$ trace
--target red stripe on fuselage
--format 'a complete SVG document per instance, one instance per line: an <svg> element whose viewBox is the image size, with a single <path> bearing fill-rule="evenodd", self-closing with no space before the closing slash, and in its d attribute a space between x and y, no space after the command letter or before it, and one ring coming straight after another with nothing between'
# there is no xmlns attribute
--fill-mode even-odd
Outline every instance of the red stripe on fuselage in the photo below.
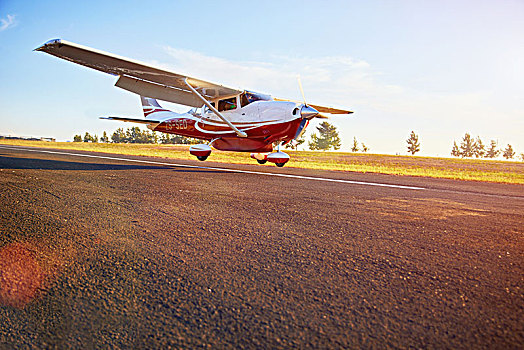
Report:
<svg viewBox="0 0 524 350"><path fill-rule="evenodd" d="M257 142L261 148L275 141L282 141L286 142L293 139L300 125L301 119L296 119L292 121L275 124L263 125L252 128L245 128L248 138L241 138L237 137L234 131L227 127L207 125L205 130L199 122L199 127L205 131L198 130L195 126L196 121L192 119L182 118L175 118L160 123L154 130L157 131L201 139L208 140L219 138L238 138L237 142L229 142L229 146L238 147L234 149L227 148L228 150L243 151L253 151L253 141ZM245 148L241 145L245 144ZM241 125L238 126L242 129ZM242 140L246 140L244 143Z"/></svg>

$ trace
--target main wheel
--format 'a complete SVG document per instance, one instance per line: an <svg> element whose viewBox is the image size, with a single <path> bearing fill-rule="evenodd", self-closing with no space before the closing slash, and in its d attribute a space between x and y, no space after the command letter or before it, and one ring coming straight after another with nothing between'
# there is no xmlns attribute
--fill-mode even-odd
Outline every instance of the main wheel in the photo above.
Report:
<svg viewBox="0 0 524 350"><path fill-rule="evenodd" d="M274 164L278 167L282 167L286 164L284 163L276 163Z"/></svg>
<svg viewBox="0 0 524 350"><path fill-rule="evenodd" d="M197 156L197 159L201 161L205 161L208 157L209 156Z"/></svg>
<svg viewBox="0 0 524 350"><path fill-rule="evenodd" d="M260 164L265 164L267 161L268 160L262 159L263 160L257 159L257 162Z"/></svg>

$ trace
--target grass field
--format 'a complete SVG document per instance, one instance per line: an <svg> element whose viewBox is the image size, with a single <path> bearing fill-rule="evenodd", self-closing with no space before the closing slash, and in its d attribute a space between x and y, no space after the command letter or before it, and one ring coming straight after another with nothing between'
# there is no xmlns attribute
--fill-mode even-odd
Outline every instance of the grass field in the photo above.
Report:
<svg viewBox="0 0 524 350"><path fill-rule="evenodd" d="M381 173L408 176L422 176L440 178L520 184L524 184L524 163L520 162L468 159L458 159L423 157L333 152L285 151L292 157L286 167L344 171ZM0 139L0 144L88 151L176 159L196 159L188 153L189 146L181 145L122 144L54 142L15 140ZM227 163L255 163L254 159L249 159L249 153L213 151L209 159L211 161ZM265 166L275 166L271 164Z"/></svg>

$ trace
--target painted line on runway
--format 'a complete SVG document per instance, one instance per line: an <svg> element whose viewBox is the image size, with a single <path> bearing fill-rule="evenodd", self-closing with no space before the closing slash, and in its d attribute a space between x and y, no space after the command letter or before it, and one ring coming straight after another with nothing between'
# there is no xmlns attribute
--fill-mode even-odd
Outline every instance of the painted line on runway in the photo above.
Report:
<svg viewBox="0 0 524 350"><path fill-rule="evenodd" d="M427 190L427 188L410 186L388 184L347 180L305 176L289 174L285 174L265 172L244 170L224 168L200 166L174 163L132 159L106 156L73 153L67 152L31 149L22 147L17 147L0 145L0 148L43 153L67 155L80 157L104 159L111 160L158 165L174 167L188 168L218 171L233 173L239 173L257 175L271 176L318 181L339 183L372 186L412 190Z"/></svg>

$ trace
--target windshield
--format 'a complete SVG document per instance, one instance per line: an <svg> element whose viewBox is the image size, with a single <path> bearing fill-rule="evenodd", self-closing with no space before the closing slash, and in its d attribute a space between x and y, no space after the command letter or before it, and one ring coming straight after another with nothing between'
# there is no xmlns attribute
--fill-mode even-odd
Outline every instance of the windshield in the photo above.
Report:
<svg viewBox="0 0 524 350"><path fill-rule="evenodd" d="M241 103L242 107L243 107L253 102L258 101L267 101L271 100L271 96L263 94L247 91L245 91L241 94L240 99Z"/></svg>

